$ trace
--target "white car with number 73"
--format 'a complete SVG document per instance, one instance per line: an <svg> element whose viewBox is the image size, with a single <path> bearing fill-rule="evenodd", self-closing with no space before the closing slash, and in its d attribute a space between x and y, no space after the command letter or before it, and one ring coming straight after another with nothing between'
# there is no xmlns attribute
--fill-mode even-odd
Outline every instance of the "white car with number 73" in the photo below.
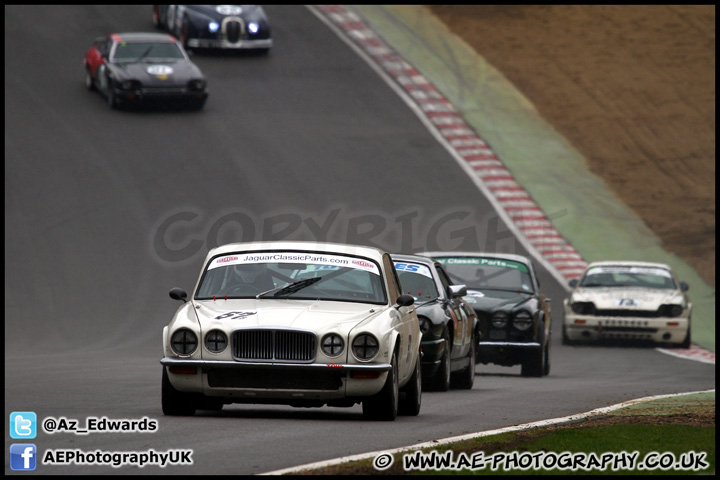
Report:
<svg viewBox="0 0 720 480"><path fill-rule="evenodd" d="M167 415L193 415L197 410L218 409L229 403L275 403L302 407L339 406L349 407L361 402L364 418L394 420L398 414L418 415L421 403L420 329L412 297L401 293L397 274L390 256L377 248L341 244L280 241L230 244L213 249L208 253L191 299L181 288L171 289L170 297L183 302L163 332L162 410Z"/></svg>
<svg viewBox="0 0 720 480"><path fill-rule="evenodd" d="M569 298L564 301L564 319L562 329L563 343L567 345L580 341L619 340L649 341L682 348L689 348L691 344L691 321L692 305L686 293L689 288L687 283L678 281L670 266L660 263L619 261L592 262L579 280L575 278L568 283L573 288Z"/></svg>

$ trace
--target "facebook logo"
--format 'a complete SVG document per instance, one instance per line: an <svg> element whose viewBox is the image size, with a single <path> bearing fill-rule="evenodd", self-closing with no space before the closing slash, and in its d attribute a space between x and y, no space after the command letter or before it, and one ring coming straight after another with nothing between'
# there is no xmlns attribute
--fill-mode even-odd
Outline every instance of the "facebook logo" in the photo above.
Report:
<svg viewBox="0 0 720 480"><path fill-rule="evenodd" d="M31 439L36 437L37 429L36 430L37 422L37 418L35 412L12 412L10 415L10 426L9 424L11 438L20 439Z"/></svg>
<svg viewBox="0 0 720 480"><path fill-rule="evenodd" d="M36 455L37 449L35 444L12 444L10 447L10 466L12 470L30 471L36 469Z"/></svg>

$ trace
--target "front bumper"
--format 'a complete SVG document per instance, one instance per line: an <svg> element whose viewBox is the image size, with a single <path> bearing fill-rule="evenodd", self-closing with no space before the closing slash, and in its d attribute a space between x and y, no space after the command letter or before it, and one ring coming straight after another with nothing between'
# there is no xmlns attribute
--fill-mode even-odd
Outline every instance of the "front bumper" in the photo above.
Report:
<svg viewBox="0 0 720 480"><path fill-rule="evenodd" d="M209 396L244 399L285 399L289 401L312 400L327 400L351 397L364 397L373 395L381 390L385 382L388 371L393 367L389 364L320 364L219 361L182 359L166 357L159 362L168 369L168 375L173 387L180 391L202 393Z"/></svg>
<svg viewBox="0 0 720 480"><path fill-rule="evenodd" d="M504 366L510 366L522 363L531 355L535 354L542 346L539 342L535 341L528 342L492 341L479 341L476 346L476 361L483 364L492 363Z"/></svg>
<svg viewBox="0 0 720 480"><path fill-rule="evenodd" d="M238 49L242 50L261 49L270 49L273 43L271 39L244 39L234 43L224 39L211 39L193 38L187 40L187 46L191 48L227 49Z"/></svg>
<svg viewBox="0 0 720 480"><path fill-rule="evenodd" d="M440 366L443 355L447 347L447 343L444 338L436 338L438 339L426 340L421 340L421 347L422 355L421 360L422 376L425 378L433 376Z"/></svg>
<svg viewBox="0 0 720 480"><path fill-rule="evenodd" d="M205 91L192 91L185 88L157 88L153 89L147 88L132 90L113 89L116 99L124 103L141 103L149 101L170 101L185 102L195 104L204 104L209 94Z"/></svg>
<svg viewBox="0 0 720 480"><path fill-rule="evenodd" d="M689 324L689 319L684 317L670 318L665 317L657 318L631 317L608 317L581 315L566 315L564 326L566 338L572 341L586 340L591 341L610 339L651 341L658 343L681 343L687 335Z"/></svg>

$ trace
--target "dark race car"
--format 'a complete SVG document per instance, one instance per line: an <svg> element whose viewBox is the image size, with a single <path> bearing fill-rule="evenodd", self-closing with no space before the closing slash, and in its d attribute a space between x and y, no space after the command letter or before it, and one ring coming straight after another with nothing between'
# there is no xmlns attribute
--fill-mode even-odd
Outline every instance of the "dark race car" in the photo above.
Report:
<svg viewBox="0 0 720 480"><path fill-rule="evenodd" d="M431 256L442 264L453 283L466 285L468 294L465 298L478 315L478 325L476 329L478 363L492 363L503 366L521 365L521 375L539 377L549 374L550 369L551 329L550 299L539 292L539 284L531 261L523 256L497 253L435 252L426 252L422 255Z"/></svg>
<svg viewBox="0 0 720 480"><path fill-rule="evenodd" d="M199 109L203 107L208 95L206 89L206 79L200 70L189 58L185 51L176 39L169 35L156 33L114 33L104 37L97 38L84 57L85 83L89 90L98 90L105 96L111 108L126 104L135 104L151 100L182 102Z"/></svg>
<svg viewBox="0 0 720 480"><path fill-rule="evenodd" d="M255 5L153 5L152 16L156 28L169 32L181 41L185 48L237 49L244 50L255 50L261 53L267 53L272 46L272 41L268 19L262 7Z"/></svg>
<svg viewBox="0 0 720 480"><path fill-rule="evenodd" d="M431 258L421 256L393 254L392 257L404 294L413 296L421 329L422 371L423 388L438 391L446 391L451 388L471 389L474 383L475 371L475 345L473 334L476 324L476 315L472 308L461 298L467 293L464 285L453 285L442 266Z"/></svg>

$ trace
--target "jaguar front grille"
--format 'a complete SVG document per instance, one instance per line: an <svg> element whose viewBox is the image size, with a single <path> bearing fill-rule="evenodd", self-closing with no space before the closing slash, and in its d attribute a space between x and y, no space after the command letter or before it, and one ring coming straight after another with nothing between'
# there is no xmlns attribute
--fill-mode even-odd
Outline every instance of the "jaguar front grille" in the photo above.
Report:
<svg viewBox="0 0 720 480"><path fill-rule="evenodd" d="M223 26L224 35L227 41L232 43L236 43L241 40L244 34L244 26L239 19L225 19Z"/></svg>
<svg viewBox="0 0 720 480"><path fill-rule="evenodd" d="M235 360L256 361L277 361L307 363L311 362L315 359L316 345L316 335L310 332L291 330L257 329L235 330L232 335L232 350Z"/></svg>

